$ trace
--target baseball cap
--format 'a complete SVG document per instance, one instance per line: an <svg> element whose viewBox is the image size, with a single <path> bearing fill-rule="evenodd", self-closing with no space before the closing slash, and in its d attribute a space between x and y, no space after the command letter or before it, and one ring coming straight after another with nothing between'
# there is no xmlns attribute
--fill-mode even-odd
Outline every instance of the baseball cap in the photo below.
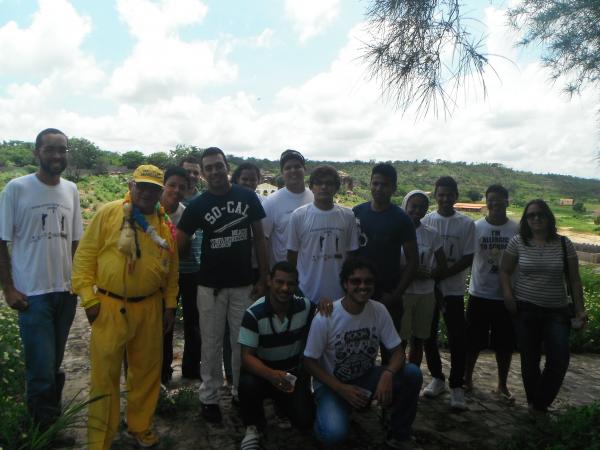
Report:
<svg viewBox="0 0 600 450"><path fill-rule="evenodd" d="M300 161L303 166L305 165L305 159L301 153L295 150L289 149L287 149L281 154L280 159L280 168L283 168L284 164L289 160L292 159L296 159Z"/></svg>
<svg viewBox="0 0 600 450"><path fill-rule="evenodd" d="M153 165L139 165L135 170L133 174L133 180L137 183L149 183L164 187L163 180L164 175L162 170L157 167Z"/></svg>

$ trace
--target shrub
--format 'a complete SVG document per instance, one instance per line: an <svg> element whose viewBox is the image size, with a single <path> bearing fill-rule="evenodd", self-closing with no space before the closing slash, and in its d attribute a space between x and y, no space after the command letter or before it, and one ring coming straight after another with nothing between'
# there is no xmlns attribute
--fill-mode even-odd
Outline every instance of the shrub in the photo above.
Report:
<svg viewBox="0 0 600 450"><path fill-rule="evenodd" d="M46 430L42 431L33 422L27 412L24 387L25 373L24 360L19 333L17 312L1 303L0 310L0 364L2 368L0 375L0 449L23 450L39 450L48 448L55 437L62 431L85 426L85 418L83 413L90 402L95 400L80 402L73 399L63 405L63 413L55 423Z"/></svg>
<svg viewBox="0 0 600 450"><path fill-rule="evenodd" d="M583 449L600 449L600 403L596 401L588 405L570 409L564 414L557 417L552 417L547 421L538 422L533 428L512 437L498 446L504 450L570 449L576 450Z"/></svg>

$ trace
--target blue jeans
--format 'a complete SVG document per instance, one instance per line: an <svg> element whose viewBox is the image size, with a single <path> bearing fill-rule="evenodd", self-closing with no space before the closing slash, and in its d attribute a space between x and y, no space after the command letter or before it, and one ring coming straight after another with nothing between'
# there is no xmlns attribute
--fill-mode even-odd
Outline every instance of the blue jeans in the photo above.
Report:
<svg viewBox="0 0 600 450"><path fill-rule="evenodd" d="M412 424L416 415L419 392L422 384L422 375L420 369L412 364L407 364L404 369L396 374L393 379L393 395L390 432L392 437L404 441L410 438ZM349 417L352 410L351 405L325 385L320 385L315 392L317 407L314 429L317 439L327 445L334 445L343 441L347 436L349 424ZM370 390L374 394L384 367L375 365L368 373L348 383Z"/></svg>
<svg viewBox="0 0 600 450"><path fill-rule="evenodd" d="M62 389L64 385L64 373L60 370L69 331L74 318L77 298L68 292L55 292L46 294L31 296L27 298L28 306L26 310L19 313L20 334L24 349L26 370L27 404L29 412L35 420L43 426L51 424L59 415Z"/></svg>
<svg viewBox="0 0 600 450"><path fill-rule="evenodd" d="M526 302L517 302L518 313L515 321L515 325L521 358L521 371L528 404L539 410L546 410L558 394L568 367L570 358L569 348L570 318L568 308L545 308ZM545 369L541 370L540 365L543 343L546 356Z"/></svg>

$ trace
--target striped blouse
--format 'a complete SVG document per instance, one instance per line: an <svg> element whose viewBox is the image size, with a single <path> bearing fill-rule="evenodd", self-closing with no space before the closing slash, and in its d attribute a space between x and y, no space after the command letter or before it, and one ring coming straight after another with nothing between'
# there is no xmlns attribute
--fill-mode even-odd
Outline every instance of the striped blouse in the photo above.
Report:
<svg viewBox="0 0 600 450"><path fill-rule="evenodd" d="M529 302L542 307L557 308L566 306L568 302L566 292L564 277L563 251L560 238L556 238L546 242L541 247L530 241L530 245L526 245L520 234L516 234L511 240L504 252L517 258L517 269L518 275L514 290L515 298L519 301ZM566 249L568 259L576 258L576 252L573 245L569 239L565 238Z"/></svg>

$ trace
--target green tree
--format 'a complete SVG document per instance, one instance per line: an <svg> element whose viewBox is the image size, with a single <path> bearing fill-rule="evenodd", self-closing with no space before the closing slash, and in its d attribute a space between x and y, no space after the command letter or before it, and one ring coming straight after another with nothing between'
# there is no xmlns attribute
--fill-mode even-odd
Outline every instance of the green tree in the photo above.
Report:
<svg viewBox="0 0 600 450"><path fill-rule="evenodd" d="M464 13L464 3L459 0L371 0L367 13L371 34L371 41L367 43L364 55L370 67L372 76L381 82L384 93L395 99L399 107L405 110L413 104L426 113L432 105L436 113L440 102L446 113L467 76L474 74L481 82L485 93L484 70L491 68L482 48L485 38L474 35L468 24L474 23ZM573 94L586 84L597 85L600 80L600 0L522 0L517 7L509 8L507 13L511 24L524 34L518 45L542 44L542 62L550 68L555 79L564 76L571 77L565 89Z"/></svg>
<svg viewBox="0 0 600 450"><path fill-rule="evenodd" d="M69 155L68 153L69 163L65 175L76 182L78 182L84 170L92 171L92 173L99 174L106 171L106 161L103 157L103 153L97 145L84 138L69 138Z"/></svg>
<svg viewBox="0 0 600 450"><path fill-rule="evenodd" d="M122 164L126 166L129 169L134 169L145 162L145 156L142 152L138 151L129 151L124 153L121 157Z"/></svg>
<svg viewBox="0 0 600 450"><path fill-rule="evenodd" d="M467 197L472 201L474 202L476 201L480 201L482 197L481 193L477 190L473 189L469 189L467 193Z"/></svg>
<svg viewBox="0 0 600 450"><path fill-rule="evenodd" d="M173 163L174 164L179 164L182 159L188 156L193 156L199 159L204 149L195 146L178 144L175 149L169 150L169 156Z"/></svg>
<svg viewBox="0 0 600 450"><path fill-rule="evenodd" d="M11 164L18 167L22 167L28 165L35 165L36 163L33 151L35 147L33 143L14 140L9 141L3 141L0 145L0 152L6 165Z"/></svg>
<svg viewBox="0 0 600 450"><path fill-rule="evenodd" d="M146 159L146 163L154 165L160 168L164 169L173 162L172 161L168 154L164 152L157 152L150 154Z"/></svg>

